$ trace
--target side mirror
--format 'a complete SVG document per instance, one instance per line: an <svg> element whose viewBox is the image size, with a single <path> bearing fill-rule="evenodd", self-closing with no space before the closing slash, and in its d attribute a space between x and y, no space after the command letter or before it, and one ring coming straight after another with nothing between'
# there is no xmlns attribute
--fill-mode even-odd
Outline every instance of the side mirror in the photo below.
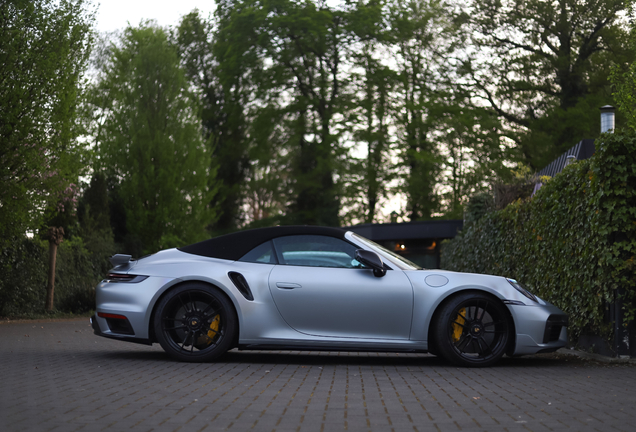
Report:
<svg viewBox="0 0 636 432"><path fill-rule="evenodd" d="M355 259L361 263L367 266L372 268L374 276L379 277L383 277L386 273L383 262L380 256L374 252L362 249L357 249L355 255Z"/></svg>

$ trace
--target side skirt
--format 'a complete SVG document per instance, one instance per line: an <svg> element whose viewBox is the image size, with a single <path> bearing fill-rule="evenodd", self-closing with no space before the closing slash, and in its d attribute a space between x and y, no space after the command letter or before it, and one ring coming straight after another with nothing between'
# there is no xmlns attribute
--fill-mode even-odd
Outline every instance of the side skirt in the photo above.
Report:
<svg viewBox="0 0 636 432"><path fill-rule="evenodd" d="M315 351L354 352L390 352L413 353L427 353L428 351L424 349L406 348L400 348L392 347L388 348L368 347L356 347L348 346L328 345L320 346L312 345L304 346L300 345L256 344L242 344L238 345L238 350L273 350L296 351Z"/></svg>

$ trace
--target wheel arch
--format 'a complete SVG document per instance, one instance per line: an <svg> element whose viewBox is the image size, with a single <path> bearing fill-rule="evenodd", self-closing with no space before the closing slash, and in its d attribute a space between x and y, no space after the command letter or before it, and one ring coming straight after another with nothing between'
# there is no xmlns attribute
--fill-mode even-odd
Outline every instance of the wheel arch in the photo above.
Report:
<svg viewBox="0 0 636 432"><path fill-rule="evenodd" d="M235 339L231 344L231 348L238 346L239 337L241 325L239 317L239 310L233 297L227 294L225 290L218 285L206 280L200 279L188 279L186 280L182 280L166 289L156 298L152 307L152 310L148 324L149 338L151 342L158 342L154 329L154 320L158 305L160 304L162 299L172 291L184 285L192 283L198 283L206 285L220 292L230 303L234 309L237 318L236 322L237 328Z"/></svg>
<svg viewBox="0 0 636 432"><path fill-rule="evenodd" d="M514 319L507 306L503 303L502 299L490 292L491 291L474 288L467 288L451 292L439 301L430 317L427 334L428 352L437 352L437 347L435 347L435 339L433 336L434 328L439 314L447 303L457 296L472 292L488 296L502 304L507 314L511 328L511 332L506 351L506 355L512 355L516 342L516 327Z"/></svg>

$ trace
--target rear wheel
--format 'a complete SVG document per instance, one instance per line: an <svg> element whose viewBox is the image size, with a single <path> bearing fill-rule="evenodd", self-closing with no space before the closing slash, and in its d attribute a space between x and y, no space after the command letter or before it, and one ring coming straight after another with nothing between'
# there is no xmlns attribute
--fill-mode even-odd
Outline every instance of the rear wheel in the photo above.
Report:
<svg viewBox="0 0 636 432"><path fill-rule="evenodd" d="M226 352L230 347L238 328L236 314L233 306L226 296L217 289L202 283L188 283L172 290L159 302L154 320L154 328L157 339L164 350L172 357L180 361L195 362L202 362L214 360Z"/></svg>
<svg viewBox="0 0 636 432"><path fill-rule="evenodd" d="M506 308L501 302L494 298L484 294L471 292L453 297L445 304L437 317L435 331L435 345L441 355L449 361L460 366L477 367L489 366L497 362L503 355L506 349L510 335L511 326Z"/></svg>

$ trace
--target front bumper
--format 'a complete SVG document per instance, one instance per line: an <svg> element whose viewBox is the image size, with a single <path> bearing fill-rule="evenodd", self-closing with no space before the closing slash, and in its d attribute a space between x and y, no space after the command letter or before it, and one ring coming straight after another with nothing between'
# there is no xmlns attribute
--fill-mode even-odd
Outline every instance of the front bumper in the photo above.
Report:
<svg viewBox="0 0 636 432"><path fill-rule="evenodd" d="M568 318L566 314L554 305L547 303L544 305L507 305L514 320L516 329L516 340L513 355L521 355L552 352L566 346L568 342L567 333Z"/></svg>

